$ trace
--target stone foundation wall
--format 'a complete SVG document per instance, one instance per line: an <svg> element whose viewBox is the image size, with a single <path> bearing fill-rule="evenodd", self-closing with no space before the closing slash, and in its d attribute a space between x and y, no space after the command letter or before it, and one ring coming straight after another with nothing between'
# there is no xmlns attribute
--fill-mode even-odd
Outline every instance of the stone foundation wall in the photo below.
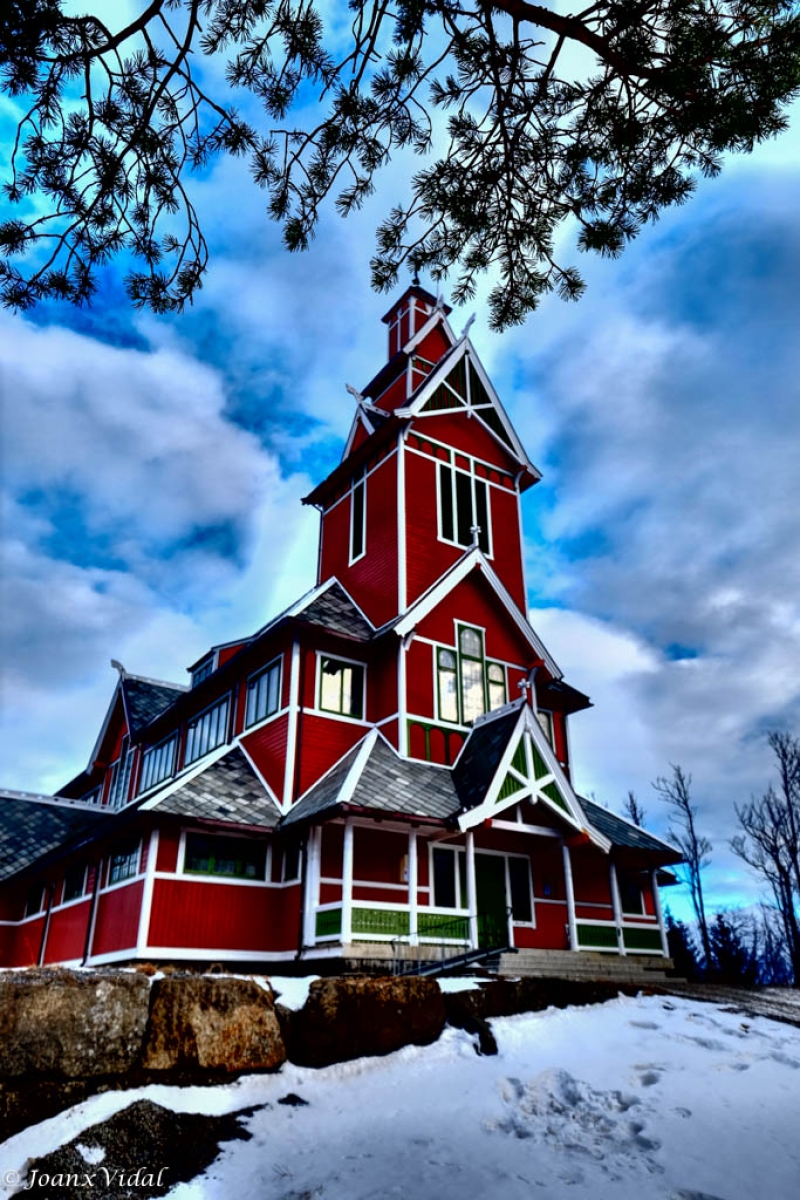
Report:
<svg viewBox="0 0 800 1200"><path fill-rule="evenodd" d="M491 981L477 990L443 995L435 979L360 976L319 979L312 984L304 1007L295 1013L279 1004L267 982L219 975L174 974L153 980L135 971L28 970L0 973L0 1141L100 1091L138 1087L151 1082L215 1084L244 1073L275 1071L287 1060L314 1068L365 1056L387 1054L409 1044L425 1045L437 1040L446 1022L475 1034L477 1051L490 1053L493 1041L486 1022L493 1017L556 1006L602 1002L619 994L618 986L551 980Z"/></svg>

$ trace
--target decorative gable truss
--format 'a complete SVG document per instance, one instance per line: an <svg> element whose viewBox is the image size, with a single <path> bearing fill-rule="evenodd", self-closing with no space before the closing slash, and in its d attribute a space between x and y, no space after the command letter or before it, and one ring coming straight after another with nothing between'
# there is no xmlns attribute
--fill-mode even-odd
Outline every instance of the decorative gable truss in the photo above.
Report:
<svg viewBox="0 0 800 1200"><path fill-rule="evenodd" d="M459 828L466 830L498 816L501 812L526 800L536 803L542 803L579 832L584 833L601 848L608 852L611 843L589 825L579 801L530 707L522 701L515 701L520 709L520 715L482 800L459 817ZM487 722L496 718L498 714L491 713L475 722L473 736Z"/></svg>
<svg viewBox="0 0 800 1200"><path fill-rule="evenodd" d="M468 337L462 336L458 343L433 368L425 381L417 390L406 407L395 412L398 417L423 417L449 411L461 411L478 418L504 450L509 453L537 480L541 478L540 472L530 461Z"/></svg>

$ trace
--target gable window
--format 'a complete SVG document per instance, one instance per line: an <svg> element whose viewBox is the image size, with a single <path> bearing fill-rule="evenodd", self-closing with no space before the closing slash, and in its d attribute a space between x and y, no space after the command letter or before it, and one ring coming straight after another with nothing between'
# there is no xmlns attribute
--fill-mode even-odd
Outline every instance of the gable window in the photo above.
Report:
<svg viewBox="0 0 800 1200"><path fill-rule="evenodd" d="M62 898L62 903L66 903L78 899L84 895L86 878L86 866L82 864L69 868L65 873Z"/></svg>
<svg viewBox="0 0 800 1200"><path fill-rule="evenodd" d="M360 477L354 480L351 490L350 531L350 556L349 561L351 565L363 556L366 550L366 478L363 472Z"/></svg>
<svg viewBox="0 0 800 1200"><path fill-rule="evenodd" d="M137 875L138 871L140 855L140 843L136 841L125 844L121 849L110 857L108 884L113 884L124 881Z"/></svg>
<svg viewBox="0 0 800 1200"><path fill-rule="evenodd" d="M507 700L506 673L503 664L485 661L483 635L481 631L467 626L459 626L457 651L442 647L437 649L436 667L437 671L438 714L440 720L456 723L469 724L484 713L503 706Z"/></svg>
<svg viewBox="0 0 800 1200"><path fill-rule="evenodd" d="M280 702L281 660L280 658L249 678L247 686L246 712L245 723L249 726L278 711Z"/></svg>
<svg viewBox="0 0 800 1200"><path fill-rule="evenodd" d="M321 710L361 719L364 711L364 697L365 669L363 665L327 657L321 657L319 696L319 706Z"/></svg>
<svg viewBox="0 0 800 1200"><path fill-rule="evenodd" d="M266 875L266 844L262 841L233 837L218 837L191 833L186 835L183 873L222 876L240 879L264 880Z"/></svg>
<svg viewBox="0 0 800 1200"><path fill-rule="evenodd" d="M214 667L214 655L210 654L197 668L193 670L191 677L191 687L194 688L213 673Z"/></svg>
<svg viewBox="0 0 800 1200"><path fill-rule="evenodd" d="M488 491L486 481L477 477L473 471L465 471L449 464L439 463L439 539L467 548L471 546L473 541L472 529L477 526L480 531L478 535L478 545L485 554L491 554Z"/></svg>
<svg viewBox="0 0 800 1200"><path fill-rule="evenodd" d="M161 742L145 751L143 757L142 773L139 791L143 792L161 782L173 774L174 769L177 734L172 734Z"/></svg>
<svg viewBox="0 0 800 1200"><path fill-rule="evenodd" d="M551 747L554 747L554 738L553 717L550 711L539 709L536 714L537 720Z"/></svg>
<svg viewBox="0 0 800 1200"><path fill-rule="evenodd" d="M225 695L223 699L188 723L184 761L185 766L197 760L226 741L228 734L229 697Z"/></svg>

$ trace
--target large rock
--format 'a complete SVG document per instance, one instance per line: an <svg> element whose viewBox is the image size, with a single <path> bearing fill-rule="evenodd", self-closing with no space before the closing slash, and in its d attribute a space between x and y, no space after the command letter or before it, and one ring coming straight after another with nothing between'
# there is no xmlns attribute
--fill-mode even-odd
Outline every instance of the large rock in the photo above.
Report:
<svg viewBox="0 0 800 1200"><path fill-rule="evenodd" d="M500 978L483 984L479 988L446 994L445 1000L448 1023L456 1027L471 1029L471 1022L526 1012L540 1011L552 1006L560 1008L601 1003L617 997L620 993L637 994L637 985L622 985L600 981L564 980L553 978L524 978L515 980Z"/></svg>
<svg viewBox="0 0 800 1200"><path fill-rule="evenodd" d="M444 1000L436 981L424 978L406 978L343 977L318 980L312 983L304 1007L291 1016L289 1057L296 1065L323 1066L364 1056L387 1054L409 1044L425 1045L434 1042L440 1036L445 1020Z"/></svg>
<svg viewBox="0 0 800 1200"><path fill-rule="evenodd" d="M27 970L0 974L0 1077L10 1079L21 1077L79 1078L124 1073L138 1061L147 1024L150 981L134 972L72 972L64 970Z"/></svg>
<svg viewBox="0 0 800 1200"><path fill-rule="evenodd" d="M252 981L221 976L173 976L153 982L150 1021L142 1062L145 1071L205 1071L231 1073L259 1070L275 1070L285 1061L286 1052L271 993Z"/></svg>

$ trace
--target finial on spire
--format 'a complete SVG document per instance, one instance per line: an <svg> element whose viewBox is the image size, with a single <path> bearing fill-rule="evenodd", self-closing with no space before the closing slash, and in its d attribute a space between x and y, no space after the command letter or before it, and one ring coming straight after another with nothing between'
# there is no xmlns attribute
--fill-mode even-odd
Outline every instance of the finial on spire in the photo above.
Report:
<svg viewBox="0 0 800 1200"><path fill-rule="evenodd" d="M119 672L120 678L125 677L127 673L123 665L119 661L115 659L110 659L110 665Z"/></svg>
<svg viewBox="0 0 800 1200"><path fill-rule="evenodd" d="M528 691L532 686L531 680L526 677L518 681L518 687L522 696L525 697Z"/></svg>
<svg viewBox="0 0 800 1200"><path fill-rule="evenodd" d="M479 548L479 539L482 528L478 525L474 525L470 527L470 532L472 536L472 548Z"/></svg>
<svg viewBox="0 0 800 1200"><path fill-rule="evenodd" d="M353 385L346 383L345 385L346 389L355 399L358 404L363 406L365 402L362 393L356 389Z"/></svg>
<svg viewBox="0 0 800 1200"><path fill-rule="evenodd" d="M470 328L471 328L475 320L475 314L473 313L468 319L463 329L461 336L461 340L464 340L468 336Z"/></svg>

